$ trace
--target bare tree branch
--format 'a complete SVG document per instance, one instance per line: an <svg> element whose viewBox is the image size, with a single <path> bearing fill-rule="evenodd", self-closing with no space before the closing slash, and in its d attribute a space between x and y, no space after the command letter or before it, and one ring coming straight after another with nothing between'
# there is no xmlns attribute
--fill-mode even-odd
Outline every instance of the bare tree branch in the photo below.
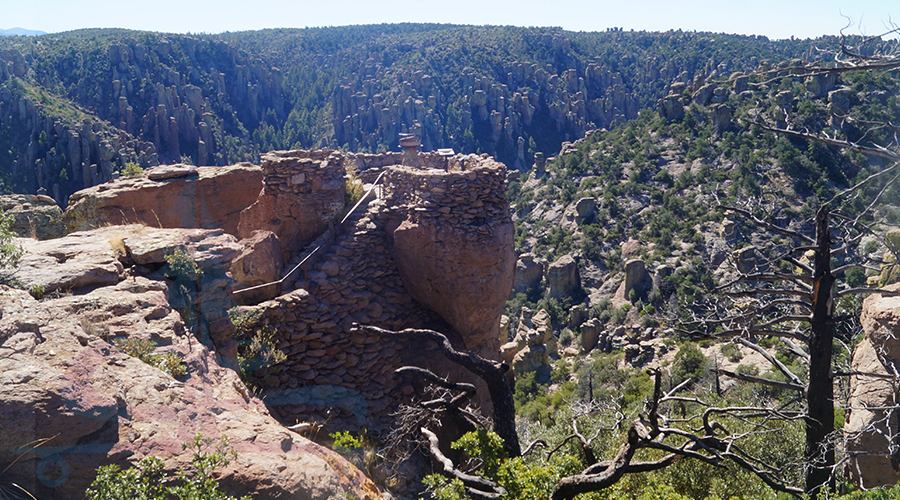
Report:
<svg viewBox="0 0 900 500"><path fill-rule="evenodd" d="M748 211L744 209L732 206L723 206L721 205L716 207L717 210L722 211L732 211L741 215L758 226L764 228L781 235L798 240L811 245L815 242L810 238L800 233L780 227L758 218Z"/></svg>
<svg viewBox="0 0 900 500"><path fill-rule="evenodd" d="M419 430L426 438L429 444L429 451L434 461L440 465L440 473L449 478L460 480L466 487L466 491L469 496L477 500L494 500L506 494L505 489L486 479L480 476L472 475L461 472L453 465L452 461L441 452L437 435L424 427Z"/></svg>
<svg viewBox="0 0 900 500"><path fill-rule="evenodd" d="M751 342L744 338L738 337L736 340L744 346L754 350L761 355L787 377L791 384L798 386L803 386L803 384L799 378L782 363L760 346Z"/></svg>
<svg viewBox="0 0 900 500"><path fill-rule="evenodd" d="M498 361L486 359L471 353L463 353L455 349L446 336L434 330L422 329L407 329L396 332L369 325L361 325L355 324L353 328L379 335L389 337L412 337L427 340L436 344L447 359L462 366L482 379L486 383L493 406L492 419L494 430L504 442L504 448L510 456L521 456L521 451L515 426L515 407L509 381L506 376L509 366Z"/></svg>
<svg viewBox="0 0 900 500"><path fill-rule="evenodd" d="M749 382L757 383L790 390L797 391L802 393L806 391L804 386L783 382L747 375L735 373L724 369L719 369L719 373L727 376L733 378Z"/></svg>

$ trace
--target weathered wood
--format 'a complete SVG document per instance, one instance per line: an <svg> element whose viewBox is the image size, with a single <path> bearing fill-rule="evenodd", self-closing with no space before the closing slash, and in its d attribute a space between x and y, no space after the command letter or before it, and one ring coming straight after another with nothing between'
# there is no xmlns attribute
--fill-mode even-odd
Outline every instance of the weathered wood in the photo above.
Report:
<svg viewBox="0 0 900 500"><path fill-rule="evenodd" d="M829 210L826 204L816 213L816 247L814 261L814 280L813 308L808 346L810 356L807 392L807 407L805 456L808 463L806 477L806 490L812 498L816 498L824 486L833 491L834 481L832 471L835 461L833 445L829 443L828 437L834 430L834 404L832 367L833 325L833 301L832 292L835 279L831 272L831 240L829 222Z"/></svg>

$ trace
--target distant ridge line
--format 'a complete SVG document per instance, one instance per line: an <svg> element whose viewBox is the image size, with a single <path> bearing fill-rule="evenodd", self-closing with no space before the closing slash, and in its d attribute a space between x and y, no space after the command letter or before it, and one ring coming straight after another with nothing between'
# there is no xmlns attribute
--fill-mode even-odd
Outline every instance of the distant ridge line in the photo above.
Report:
<svg viewBox="0 0 900 500"><path fill-rule="evenodd" d="M0 36L38 36L47 34L47 32L36 30L31 30L19 27L15 27L8 29L0 29Z"/></svg>

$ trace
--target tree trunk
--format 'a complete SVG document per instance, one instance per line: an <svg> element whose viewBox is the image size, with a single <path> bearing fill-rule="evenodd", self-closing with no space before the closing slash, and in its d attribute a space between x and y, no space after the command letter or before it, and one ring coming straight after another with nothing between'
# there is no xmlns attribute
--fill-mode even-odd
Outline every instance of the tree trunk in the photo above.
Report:
<svg viewBox="0 0 900 500"><path fill-rule="evenodd" d="M806 490L812 498L816 498L823 487L833 489L832 469L835 463L834 448L827 438L834 431L833 380L831 369L832 361L833 327L832 288L836 278L831 274L830 261L831 257L830 242L829 215L827 206L823 206L816 214L816 244L813 281L813 309L809 342L810 357L807 396L808 415L806 421L806 445L805 454L808 464L806 476Z"/></svg>

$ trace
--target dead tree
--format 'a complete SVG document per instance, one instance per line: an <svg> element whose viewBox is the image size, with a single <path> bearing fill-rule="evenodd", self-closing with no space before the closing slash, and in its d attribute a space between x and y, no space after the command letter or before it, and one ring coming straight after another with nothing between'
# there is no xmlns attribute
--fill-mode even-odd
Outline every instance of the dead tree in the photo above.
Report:
<svg viewBox="0 0 900 500"><path fill-rule="evenodd" d="M795 240L796 244L781 256L782 260L803 270L800 274L771 271L757 267L752 273L740 273L736 279L718 289L729 299L752 299L755 305L744 311L729 302L726 308L721 301L715 304L719 310L693 324L694 328L684 332L699 337L751 339L762 336L780 337L792 343L796 340L807 344L808 352L809 377L805 385L786 367L770 355L763 354L788 379L787 383L721 371L726 375L754 382L768 384L795 391L806 400L806 445L804 455L807 461L806 491L815 496L821 487L830 484L835 457L829 438L834 431L834 419L832 363L834 286L836 279L831 269L832 239L828 205L819 208L815 218L815 234L811 238L793 230L779 227L754 215L748 210L735 207L720 207L720 209L740 214L753 224ZM810 251L815 255L809 265L797 258ZM808 327L798 327L805 323Z"/></svg>
<svg viewBox="0 0 900 500"><path fill-rule="evenodd" d="M486 359L471 353L464 353L455 349L446 336L436 331L424 329L407 329L396 332L369 325L356 325L361 330L383 336L395 336L425 340L435 344L447 359L463 367L483 380L487 386L493 407L492 417L493 429L504 442L504 448L510 456L519 456L521 451L515 427L515 407L510 382L506 374L511 367L498 361ZM437 375L430 374L429 381L441 380ZM422 368L415 368L421 372L428 371Z"/></svg>
<svg viewBox="0 0 900 500"><path fill-rule="evenodd" d="M576 420L572 422L574 433L562 441L550 454L562 447L571 439L579 440L588 465L581 473L560 479L551 496L552 500L570 499L582 493L601 490L613 485L627 474L648 472L664 468L682 459L694 459L718 467L726 467L728 463L752 472L774 490L798 496L804 491L785 482L779 467L764 462L741 449L737 435L729 434L723 425L715 420L715 416L726 414L743 419L758 418L765 420L799 418L799 415L766 408L748 407L723 408L711 406L695 398L686 398L676 395L689 385L690 380L680 383L666 394L661 389L662 372L653 369L654 390L645 412L630 423L625 441L611 460L597 461L591 444L597 436L587 438L579 432ZM444 335L432 330L408 329L396 332L372 326L356 325L357 329L384 336L410 337L427 340L436 344L446 358L461 365L486 382L494 404L491 419L494 429L504 442L504 449L510 457L520 455L511 390L505 374L507 368L500 363L456 350ZM462 481L469 498L492 500L507 494L501 486L483 477L463 471L442 453L438 435L424 426L418 429L423 446L443 476ZM460 391L459 395L435 399L422 403L422 407L448 409L466 422L464 429L478 426L478 419L463 414L458 403L473 394L474 386L446 381L426 369L418 367L401 367L397 372L414 373L423 379L447 389ZM694 417L702 423L697 429L686 429L668 426L669 419L660 412L663 405L674 401L690 401L706 408L704 412ZM664 457L651 461L635 461L635 454L643 448L664 451ZM536 441L526 448L526 454L538 446L547 447L546 443ZM757 428L766 428L763 421Z"/></svg>
<svg viewBox="0 0 900 500"><path fill-rule="evenodd" d="M718 206L719 210L736 214L755 228L792 241L787 249L768 245L773 258L750 272L737 272L737 278L717 289L718 294L707 303L707 315L685 330L695 335L735 339L759 351L787 378L787 382L720 371L724 375L795 391L805 403L806 446L804 455L807 463L806 492L815 498L823 487L832 488L835 474L835 443L839 438L834 428L834 369L832 359L836 321L835 304L840 297L851 294L890 293L861 287L842 286L846 271L857 268L873 269L883 263L873 256L858 252L859 240L866 235L877 236L867 220L885 193L900 177L900 127L889 122L866 122L847 115L834 117L842 124L853 123L866 129L859 139L851 140L841 136L839 127L832 133L791 128L790 116L785 120L787 127L771 126L759 115L749 123L768 131L793 138L811 141L887 160L886 167L822 203L810 225L812 234L802 232L803 223L784 228L773 222L774 211L767 210L757 200L744 206ZM888 71L900 69L900 56L896 53L864 53L867 44L881 40L881 36L855 39L842 35L838 47L830 50L834 59L827 64L802 64L778 68L755 76L762 78L753 85L768 85L781 79L867 71ZM781 338L790 351L800 356L809 365L808 379L804 383L781 363L749 340L764 336ZM841 214L840 208L849 200L868 198L865 207L852 215ZM876 130L888 130L894 138L883 144L872 142L870 133ZM797 272L771 271L768 267L784 262ZM834 258L843 259L844 264L833 270L830 265ZM897 254L897 249L882 238L881 243ZM802 262L804 254L812 257ZM895 28L886 34L899 32Z"/></svg>

